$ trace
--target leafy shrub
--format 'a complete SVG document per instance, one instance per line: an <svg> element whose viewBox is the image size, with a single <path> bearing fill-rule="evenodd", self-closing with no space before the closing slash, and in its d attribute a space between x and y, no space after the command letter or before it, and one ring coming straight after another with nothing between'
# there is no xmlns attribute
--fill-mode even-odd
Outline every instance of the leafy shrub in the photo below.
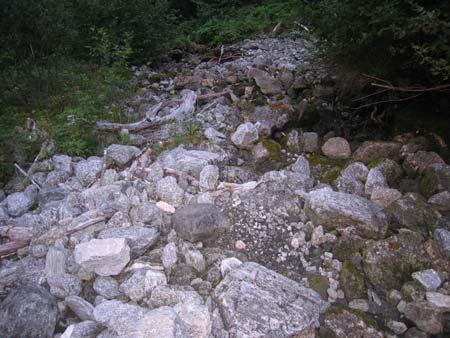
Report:
<svg viewBox="0 0 450 338"><path fill-rule="evenodd" d="M381 75L387 75L405 78L411 77L419 81L441 81L450 79L450 8L450 2L445 0L303 0L303 7L304 19L308 21L319 35L326 40L327 51L340 61L348 65L355 65L366 71Z"/></svg>

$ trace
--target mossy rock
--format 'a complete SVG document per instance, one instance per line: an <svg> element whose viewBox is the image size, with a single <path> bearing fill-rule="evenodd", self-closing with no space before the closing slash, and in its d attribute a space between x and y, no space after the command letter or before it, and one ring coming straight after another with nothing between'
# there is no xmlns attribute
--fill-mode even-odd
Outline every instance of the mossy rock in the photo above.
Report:
<svg viewBox="0 0 450 338"><path fill-rule="evenodd" d="M357 270L350 260L344 260L343 267L340 276L340 286L344 293L347 300L350 301L354 299L365 298L367 294L367 289L365 285L365 281L363 273Z"/></svg>
<svg viewBox="0 0 450 338"><path fill-rule="evenodd" d="M317 273L313 273L308 276L308 279L309 287L316 291L320 295L322 299L326 300L328 299L328 295L327 291L329 287L329 283L328 278Z"/></svg>
<svg viewBox="0 0 450 338"><path fill-rule="evenodd" d="M317 153L313 153L308 157L312 170L314 176L321 183L333 184L338 177L340 173L347 163L347 160L331 159Z"/></svg>
<svg viewBox="0 0 450 338"><path fill-rule="evenodd" d="M439 164L437 165L433 165L426 169L424 173L423 177L420 182L420 191L422 195L428 198L437 193L444 190L450 190L450 166L443 164Z"/></svg>
<svg viewBox="0 0 450 338"><path fill-rule="evenodd" d="M364 247L364 243L362 239L355 237L342 236L338 238L334 245L332 249L333 256L337 259L341 261L347 260L351 258L351 256L357 253L361 252L362 248Z"/></svg>
<svg viewBox="0 0 450 338"><path fill-rule="evenodd" d="M267 159L271 160L280 161L281 163L282 159L281 152L281 148L280 144L270 139L263 139L262 138L261 143L268 152L268 154Z"/></svg>
<svg viewBox="0 0 450 338"><path fill-rule="evenodd" d="M407 282L402 286L401 291L403 298L408 302L422 301L425 297L426 291L418 282L414 281L410 281L408 282Z"/></svg>

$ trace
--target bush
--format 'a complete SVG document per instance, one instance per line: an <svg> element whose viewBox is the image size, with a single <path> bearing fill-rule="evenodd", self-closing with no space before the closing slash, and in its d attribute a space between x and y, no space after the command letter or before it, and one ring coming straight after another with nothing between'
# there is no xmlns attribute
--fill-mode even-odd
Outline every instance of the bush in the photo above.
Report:
<svg viewBox="0 0 450 338"><path fill-rule="evenodd" d="M449 80L450 76L450 17L450 2L445 0L303 0L303 7L304 19L308 21L319 35L325 39L328 52L340 62L348 65L357 66L364 71L369 71L373 74L384 76L404 78L413 78L419 81L432 82Z"/></svg>

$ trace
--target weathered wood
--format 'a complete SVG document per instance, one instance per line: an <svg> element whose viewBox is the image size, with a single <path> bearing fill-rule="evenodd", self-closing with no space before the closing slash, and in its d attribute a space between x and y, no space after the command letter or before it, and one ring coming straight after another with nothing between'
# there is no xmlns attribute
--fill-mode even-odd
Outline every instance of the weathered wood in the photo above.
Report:
<svg viewBox="0 0 450 338"><path fill-rule="evenodd" d="M14 254L20 249L25 247L29 245L29 241L12 241L4 244L0 245L0 257L5 257Z"/></svg>
<svg viewBox="0 0 450 338"><path fill-rule="evenodd" d="M20 249L28 246L30 242L32 237L32 233L30 228L22 227L8 228L10 227L4 227L0 229L0 236L10 238L8 239L12 240L4 244L0 245L0 257L4 257L16 253Z"/></svg>

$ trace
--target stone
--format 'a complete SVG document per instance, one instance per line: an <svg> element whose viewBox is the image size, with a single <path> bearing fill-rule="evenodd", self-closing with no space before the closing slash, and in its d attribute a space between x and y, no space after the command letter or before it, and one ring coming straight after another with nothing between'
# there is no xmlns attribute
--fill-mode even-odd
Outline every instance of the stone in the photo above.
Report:
<svg viewBox="0 0 450 338"><path fill-rule="evenodd" d="M122 145L117 144L113 144L108 147L105 152L105 164L106 168L110 168L114 167L123 168L128 164L137 156L141 153L140 149L134 146Z"/></svg>
<svg viewBox="0 0 450 338"><path fill-rule="evenodd" d="M404 336L404 338L429 338L429 335L426 333L420 330L416 327L411 327L413 328L408 329Z"/></svg>
<svg viewBox="0 0 450 338"><path fill-rule="evenodd" d="M206 191L208 191L215 190L217 186L219 177L219 168L215 165L208 165L204 167L200 173L200 188Z"/></svg>
<svg viewBox="0 0 450 338"><path fill-rule="evenodd" d="M9 215L7 211L7 208L3 206L0 206L0 222L4 222L8 221L9 217Z"/></svg>
<svg viewBox="0 0 450 338"><path fill-rule="evenodd" d="M177 263L178 260L177 255L177 248L175 244L176 243L168 243L164 248L162 254L161 260L163 265L166 270L171 270L173 266Z"/></svg>
<svg viewBox="0 0 450 338"><path fill-rule="evenodd" d="M358 310L364 312L368 312L370 308L369 305L369 301L366 299L353 299L353 300L349 302L349 308L356 310Z"/></svg>
<svg viewBox="0 0 450 338"><path fill-rule="evenodd" d="M99 239L121 238L125 238L130 248L131 255L132 259L141 256L157 242L159 238L159 231L155 228L150 228L138 227L130 226L132 227L120 228L110 228L102 230L98 235Z"/></svg>
<svg viewBox="0 0 450 338"><path fill-rule="evenodd" d="M13 193L7 196L6 200L7 204L7 210L10 216L15 217L21 216L32 208L35 204L37 199L38 189L33 185L31 185L26 188L24 192L19 192Z"/></svg>
<svg viewBox="0 0 450 338"><path fill-rule="evenodd" d="M100 295L106 298L107 299L112 299L117 297L120 295L119 286L118 282L113 278L111 277L101 276L97 276L95 280L93 285L93 289Z"/></svg>
<svg viewBox="0 0 450 338"><path fill-rule="evenodd" d="M136 225L141 224L148 225L152 227L157 227L161 226L162 222L162 213L160 209L157 205L150 202L145 202L133 207L129 212L132 223Z"/></svg>
<svg viewBox="0 0 450 338"><path fill-rule="evenodd" d="M441 312L438 308L431 304L426 301L419 301L421 302L407 303L405 309L404 314L406 318L413 322L419 329L427 333L435 335L441 334L443 330L442 321L442 316Z"/></svg>
<svg viewBox="0 0 450 338"><path fill-rule="evenodd" d="M230 228L230 223L226 216L221 212L212 204L197 204L178 209L172 217L172 223L175 230L180 237L190 242L205 241L211 241L219 237L219 236Z"/></svg>
<svg viewBox="0 0 450 338"><path fill-rule="evenodd" d="M350 146L347 140L343 138L339 137L332 137L325 142L321 149L325 156L334 159L348 159L351 155L351 151Z"/></svg>
<svg viewBox="0 0 450 338"><path fill-rule="evenodd" d="M58 309L55 300L44 288L29 286L22 286L8 295L1 304L0 311L0 336L3 338L14 338L18 337L31 338L52 338L54 333L58 315Z"/></svg>
<svg viewBox="0 0 450 338"><path fill-rule="evenodd" d="M212 321L210 313L206 306L198 302L183 302L185 303L180 303L174 308L186 328L188 333L190 337L203 338L209 338L211 333L212 325Z"/></svg>
<svg viewBox="0 0 450 338"><path fill-rule="evenodd" d="M291 130L287 135L287 139L286 144L287 149L291 152L296 153L300 152L300 135L298 131L294 129L295 130Z"/></svg>
<svg viewBox="0 0 450 338"><path fill-rule="evenodd" d="M89 157L87 160L81 161L75 165L74 172L75 170L75 175L83 186L86 187L91 185L99 178L103 168L103 162L101 158L97 157Z"/></svg>
<svg viewBox="0 0 450 338"><path fill-rule="evenodd" d="M438 248L442 255L443 255L448 259L450 259L450 232L445 229L436 229L434 232L434 240L436 241L437 245Z"/></svg>
<svg viewBox="0 0 450 338"><path fill-rule="evenodd" d="M417 153L408 154L405 158L403 162L403 167L407 174L411 176L418 174L423 174L426 169L431 165L436 164L446 164L442 159L437 153L433 152L421 151L415 152Z"/></svg>
<svg viewBox="0 0 450 338"><path fill-rule="evenodd" d="M339 284L343 291L347 300L350 301L355 299L362 298L366 297L367 293L367 289L365 285L364 274L356 269L353 265L350 260L345 260L343 264L342 270L340 274Z"/></svg>
<svg viewBox="0 0 450 338"><path fill-rule="evenodd" d="M387 208L388 207L394 202L402 198L402 193L396 189L394 189L383 187L375 187L372 191L370 199L374 204L379 206L383 208Z"/></svg>
<svg viewBox="0 0 450 338"><path fill-rule="evenodd" d="M322 337L351 338L385 338L383 332L378 329L378 326L374 320L366 314L349 308L341 307L330 307L324 316L322 325L320 329L320 333Z"/></svg>
<svg viewBox="0 0 450 338"><path fill-rule="evenodd" d="M441 293L437 292L433 292L429 291L430 292L426 292L426 300L433 305L438 308L442 310L442 312L450 312L450 295L445 295Z"/></svg>
<svg viewBox="0 0 450 338"><path fill-rule="evenodd" d="M246 262L228 272L225 277L216 288L214 292L214 299L221 313L227 328L231 337L241 337L248 336L261 337L265 336L280 337L292 336L307 329L317 328L319 324L319 316L326 309L327 305L316 292L258 264L251 262Z"/></svg>
<svg viewBox="0 0 450 338"><path fill-rule="evenodd" d="M102 276L118 275L130 260L130 248L127 244L125 238L111 238L109 239L93 239L88 242L79 244L75 247L74 252L75 261L87 271L91 271Z"/></svg>
<svg viewBox="0 0 450 338"><path fill-rule="evenodd" d="M448 191L443 191L432 196L428 199L428 203L436 210L446 212L446 211L450 211L450 192Z"/></svg>
<svg viewBox="0 0 450 338"><path fill-rule="evenodd" d="M303 132L300 136L300 147L303 152L309 153L313 153L318 151L319 149L319 135L315 132Z"/></svg>
<svg viewBox="0 0 450 338"><path fill-rule="evenodd" d="M120 285L120 290L125 294L133 301L137 302L150 295L151 291L158 286L167 284L167 279L164 273L161 271L150 269L139 269L132 274L127 280Z"/></svg>
<svg viewBox="0 0 450 338"><path fill-rule="evenodd" d="M67 296L64 301L67 306L83 321L94 320L93 315L94 306L82 298L77 296Z"/></svg>
<svg viewBox="0 0 450 338"><path fill-rule="evenodd" d="M392 320L391 320L387 322L387 327L390 329L396 334L400 335L407 331L408 328L405 323Z"/></svg>
<svg viewBox="0 0 450 338"><path fill-rule="evenodd" d="M367 179L365 185L365 194L370 196L375 188L388 188L387 180L381 171L382 170L376 169L371 169L368 174Z"/></svg>
<svg viewBox="0 0 450 338"><path fill-rule="evenodd" d="M382 238L386 234L387 228L387 221L386 216L382 210L367 199L354 195L330 191L326 189L320 189L309 193L306 197L305 211L307 216L316 224L322 224L326 229L331 229L343 227L354 226L357 234L367 238Z"/></svg>
<svg viewBox="0 0 450 338"><path fill-rule="evenodd" d="M211 127L209 127L205 129L204 134L207 139L214 143L218 144L222 143L226 141L226 135L222 133Z"/></svg>
<svg viewBox="0 0 450 338"><path fill-rule="evenodd" d="M420 191L422 195L428 198L437 193L444 191L450 191L450 165L437 163L439 164L432 164L426 169L420 182Z"/></svg>
<svg viewBox="0 0 450 338"><path fill-rule="evenodd" d="M407 302L419 301L423 300L425 297L425 290L421 284L415 281L409 281L405 283L404 283L401 289L401 292L404 300L409 301Z"/></svg>
<svg viewBox="0 0 450 338"><path fill-rule="evenodd" d="M396 162L390 159L386 159L377 165L372 169L375 169L381 171L381 172L386 179L389 186L395 185L398 179L403 175L403 171L400 165Z"/></svg>
<svg viewBox="0 0 450 338"><path fill-rule="evenodd" d="M415 280L421 285L428 291L433 291L437 290L440 286L442 282L442 281L439 275L436 271L432 269L428 269L428 270L419 271L412 273L411 277Z"/></svg>
<svg viewBox="0 0 450 338"><path fill-rule="evenodd" d="M368 241L364 247L363 264L364 272L367 279L375 288L378 292L385 293L389 290L395 289L399 290L404 283L409 281L413 272L426 268L429 263L428 256L425 251L423 243L424 239L420 234L407 230L403 230L397 234L386 239L375 241Z"/></svg>
<svg viewBox="0 0 450 338"><path fill-rule="evenodd" d="M368 174L369 170L363 163L359 162L354 162L345 168L338 177L336 182L337 188L340 192L348 193L363 196L364 194L364 183L367 179Z"/></svg>
<svg viewBox="0 0 450 338"><path fill-rule="evenodd" d="M175 213L175 207L170 204L163 201L160 201L156 203L156 207L165 212L169 214L171 214Z"/></svg>
<svg viewBox="0 0 450 338"><path fill-rule="evenodd" d="M148 302L152 307L157 308L163 306L174 306L180 303L197 303L202 304L203 300L199 294L189 286L169 285L159 285L152 291L150 299Z"/></svg>
<svg viewBox="0 0 450 338"><path fill-rule="evenodd" d="M186 338L197 337L189 335L188 330L181 319L173 309L169 307L161 307L150 311L144 315L141 319L137 320L127 333L125 337L134 338L150 337L167 338Z"/></svg>
<svg viewBox="0 0 450 338"><path fill-rule="evenodd" d="M226 258L221 261L220 268L221 273L224 278L228 273L234 269L238 268L242 263L240 260L234 257L229 257L231 258Z"/></svg>
<svg viewBox="0 0 450 338"><path fill-rule="evenodd" d="M387 158L396 160L399 156L399 154L402 144L398 142L388 141L365 141L355 152L353 155L353 159L367 164L378 160Z"/></svg>
<svg viewBox="0 0 450 338"><path fill-rule="evenodd" d="M54 204L54 202L61 202L69 193L69 191L64 188L60 188L44 187L39 191L38 196L39 208L43 209L49 204Z"/></svg>
<svg viewBox="0 0 450 338"><path fill-rule="evenodd" d="M184 253L186 264L194 268L197 272L202 273L206 268L206 262L204 257L200 251L195 249L192 249L188 250Z"/></svg>
<svg viewBox="0 0 450 338"><path fill-rule="evenodd" d="M52 157L52 161L54 166L54 170L67 173L70 177L73 171L72 162L72 158L66 155L55 155Z"/></svg>
<svg viewBox="0 0 450 338"><path fill-rule="evenodd" d="M270 153L268 149L264 146L264 144L260 142L253 147L251 151L252 151L252 155L255 160L256 161L260 161L266 159L267 159L270 157Z"/></svg>
<svg viewBox="0 0 450 338"><path fill-rule="evenodd" d="M167 176L157 182L156 191L158 197L163 201L172 205L177 208L183 204L184 198L184 192L177 183L176 178L171 176Z"/></svg>
<svg viewBox="0 0 450 338"><path fill-rule="evenodd" d="M274 95L281 94L283 90L281 82L273 77L268 73L262 70L255 68L251 68L248 72L248 78L255 80L256 84L260 89L263 94L270 95Z"/></svg>
<svg viewBox="0 0 450 338"><path fill-rule="evenodd" d="M93 314L96 321L97 322L103 325L120 337L130 337L130 333L135 327L138 321L143 318L148 311L147 309L134 305L124 303L117 300L109 300L101 303L94 308Z"/></svg>
<svg viewBox="0 0 450 338"><path fill-rule="evenodd" d="M84 321L79 323L69 325L60 338L96 338L102 327L97 323L93 321Z"/></svg>
<svg viewBox="0 0 450 338"><path fill-rule="evenodd" d="M248 122L238 126L237 130L232 134L231 139L232 143L239 148L249 150L257 142L259 137L257 128L250 122Z"/></svg>

